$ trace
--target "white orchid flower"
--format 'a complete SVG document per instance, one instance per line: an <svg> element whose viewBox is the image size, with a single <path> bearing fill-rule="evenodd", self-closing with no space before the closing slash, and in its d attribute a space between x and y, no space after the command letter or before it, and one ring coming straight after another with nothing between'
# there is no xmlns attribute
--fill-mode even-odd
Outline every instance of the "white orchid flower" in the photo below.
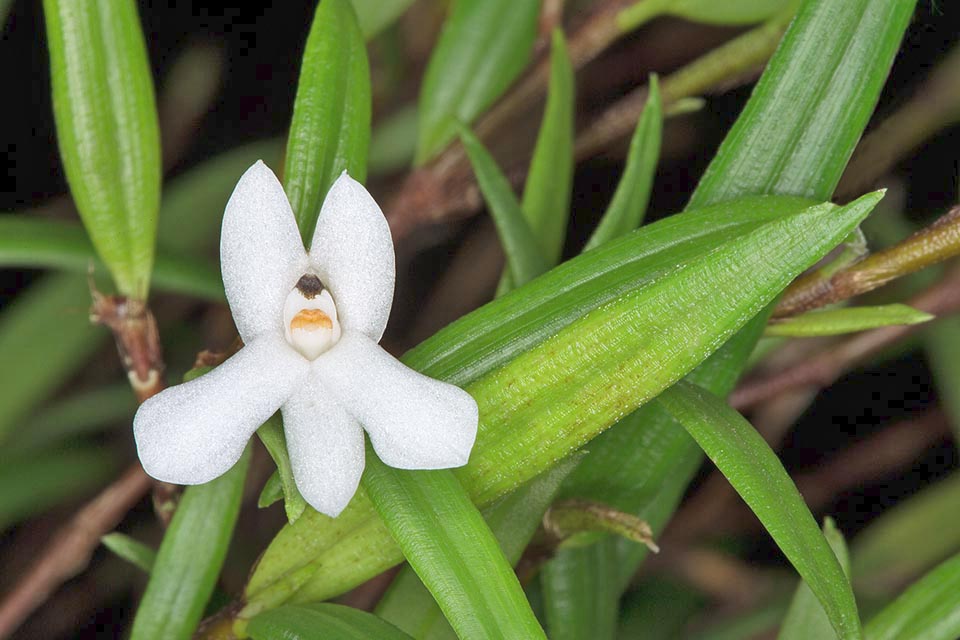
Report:
<svg viewBox="0 0 960 640"><path fill-rule="evenodd" d="M477 432L478 408L472 397L460 388L426 377L404 366L378 346L391 309L395 277L395 257L390 231L382 212L365 188L344 172L332 186L322 205L309 253L304 249L287 196L273 172L259 161L243 174L225 209L221 237L221 268L227 299L245 347L214 370L190 382L171 387L143 403L134 418L134 434L144 471L159 480L180 484L202 484L222 475L237 462L251 436L279 407L282 413L288 450L297 487L311 507L334 518L346 507L358 485L365 462L364 429L379 457L390 466L407 469L437 469L465 465Z"/></svg>

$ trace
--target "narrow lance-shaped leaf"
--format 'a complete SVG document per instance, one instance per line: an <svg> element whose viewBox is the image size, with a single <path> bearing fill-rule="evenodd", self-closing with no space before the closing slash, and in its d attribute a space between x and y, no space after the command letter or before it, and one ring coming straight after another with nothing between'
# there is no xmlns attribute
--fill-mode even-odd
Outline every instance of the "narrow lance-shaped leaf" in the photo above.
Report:
<svg viewBox="0 0 960 640"><path fill-rule="evenodd" d="M435 377L465 385L480 405L481 427L470 463L456 472L474 501L481 506L506 493L582 445L624 414L674 381L771 300L798 273L818 259L844 237L876 203L877 194L840 209L826 204L764 225L705 254L698 250L678 267L677 256L657 256L666 260L654 280L625 290L621 284L599 290L609 303L583 316L586 288L557 308L567 319L559 327L543 313L552 307L546 304L532 324L513 325L486 318L482 324L499 339L470 354L442 348L445 331L434 337L436 349L418 348L403 357L408 366ZM370 515L368 502L355 499L331 528L308 513L278 536L259 564L247 591L248 611L256 611L294 596L298 599L325 599L398 561L385 530ZM561 281L589 265L603 264L614 255L642 256L653 233L640 231L634 236L578 257L491 305L504 311L536 301L540 287L555 292L553 274ZM523 332L503 331L526 326L556 335L532 347ZM341 553L353 559L348 566L334 559ZM477 380L476 376L499 363L500 367ZM455 335L462 329L455 322L447 331ZM611 371L621 372L611 385ZM579 282L590 280L581 272Z"/></svg>
<svg viewBox="0 0 960 640"><path fill-rule="evenodd" d="M852 546L852 559L853 577L859 593L882 597L898 586L906 583L951 555L960 547L960 528L955 526L956 518L953 507L960 502L960 474L955 473L948 478L924 489L890 509L872 521L856 538Z"/></svg>
<svg viewBox="0 0 960 640"><path fill-rule="evenodd" d="M174 640L191 638L217 580L239 512L243 487L250 458L249 447L235 466L224 475L206 484L190 487L185 490L158 552L154 567L134 620L131 635L132 640Z"/></svg>
<svg viewBox="0 0 960 640"><path fill-rule="evenodd" d="M574 75L563 32L558 29L553 32L550 59L550 76L546 105L524 188L521 206L524 214L538 240L541 253L551 266L559 262L566 233L569 214L574 165L573 158L574 114Z"/></svg>
<svg viewBox="0 0 960 640"><path fill-rule="evenodd" d="M134 0L98 0L81 4L65 0L43 0L50 54L53 102L60 151L73 199L100 257L108 267L121 294L143 299L147 296L154 254L161 175L159 134L151 73Z"/></svg>
<svg viewBox="0 0 960 640"><path fill-rule="evenodd" d="M518 285L524 284L546 271L549 266L541 251L540 244L525 217L508 181L499 168L493 158L472 132L465 128L461 128L460 137L469 157L482 193L488 205L506 254L509 268L513 282Z"/></svg>
<svg viewBox="0 0 960 640"><path fill-rule="evenodd" d="M414 0L350 0L356 12L360 28L365 38L370 39L376 36L393 22L412 4Z"/></svg>
<svg viewBox="0 0 960 640"><path fill-rule="evenodd" d="M761 521L780 549L791 562L822 605L833 628L841 639L862 637L856 603L849 580L781 463L763 439L746 420L720 399L699 387L682 381L661 394L661 403L697 442Z"/></svg>
<svg viewBox="0 0 960 640"><path fill-rule="evenodd" d="M83 436L111 425L128 425L137 407L137 403L128 383L122 382L78 392L50 402L27 419L19 422L20 428L10 441L3 444L2 450L8 455L19 456L27 452L38 451Z"/></svg>
<svg viewBox="0 0 960 640"><path fill-rule="evenodd" d="M0 266L63 269L86 274L92 265L100 265L88 236L80 226L65 221L22 215L5 215L0 220ZM224 300L223 287L218 269L206 261L167 252L159 252L153 266L153 280L157 287L164 290L192 295L219 302Z"/></svg>
<svg viewBox="0 0 960 640"><path fill-rule="evenodd" d="M903 304L892 304L888 305L855 307L813 311L797 316L776 321L768 325L765 331L766 336L801 337L826 336L837 335L886 326L918 324L932 320L935 316Z"/></svg>
<svg viewBox="0 0 960 640"><path fill-rule="evenodd" d="M323 603L316 603L308 605L289 605L263 613L252 620L249 627L250 636L255 640L412 640L411 637L376 616L361 610L337 604Z"/></svg>
<svg viewBox="0 0 960 640"><path fill-rule="evenodd" d="M497 99L526 66L536 37L540 0L455 0L426 69L419 99L419 139L415 163L421 164L429 160L454 139L458 122L469 124Z"/></svg>
<svg viewBox="0 0 960 640"><path fill-rule="evenodd" d="M778 51L771 60L740 117L718 151L692 197L690 207L749 194L768 193L793 194L823 199L830 197L876 103L906 25L912 13L916 1L874 2L867 0L806 1L801 6Z"/></svg>
<svg viewBox="0 0 960 640"><path fill-rule="evenodd" d="M778 640L805 640L809 638L816 638L824 640L835 640L837 636L822 606L805 582L801 581L796 590L778 635ZM843 536L832 519L827 517L823 527L824 536L837 558L846 576L850 578L850 562L847 547Z"/></svg>
<svg viewBox="0 0 960 640"><path fill-rule="evenodd" d="M115 554L148 574L151 572L156 561L157 551L125 534L115 532L102 536L101 542L105 547Z"/></svg>
<svg viewBox="0 0 960 640"><path fill-rule="evenodd" d="M926 356L933 374L935 384L942 405L950 417L950 422L955 436L960 436L960 316L944 317L924 332L924 343Z"/></svg>
<svg viewBox="0 0 960 640"><path fill-rule="evenodd" d="M868 640L953 640L960 635L960 555L956 555L942 564L911 586L899 597L866 624L865 635Z"/></svg>
<svg viewBox="0 0 960 640"><path fill-rule="evenodd" d="M545 615L551 640L576 640L580 638L613 638L616 627L620 589L614 580L600 580L607 572L595 571L597 567L610 567L617 561L613 545L595 544L586 546L562 550L543 567L541 574L541 587L543 591ZM580 615L570 615L571 610L577 610Z"/></svg>
<svg viewBox="0 0 960 640"><path fill-rule="evenodd" d="M0 368L0 442L7 440L31 408L64 381L72 370L93 352L109 334L102 329L90 324L88 310L91 300L85 277L74 274L52 274L31 286L0 314L0 351L3 355L4 366Z"/></svg>
<svg viewBox="0 0 960 640"><path fill-rule="evenodd" d="M117 470L118 465L108 448L86 445L67 449L56 449L23 456L19 455L5 455L0 461L0 532L28 518L41 513L53 506L82 496L107 483Z"/></svg>
<svg viewBox="0 0 960 640"><path fill-rule="evenodd" d="M617 15L617 24L624 31L632 30L661 15L671 15L697 22L725 25L743 25L761 22L768 19L787 7L790 3L797 4L800 0L725 0L721 2L714 0L640 0L620 11Z"/></svg>
<svg viewBox="0 0 960 640"><path fill-rule="evenodd" d="M612 200L595 231L585 245L584 251L597 247L638 227L642 222L648 205L660 151L663 117L658 79L652 74L649 83L649 97L631 139L626 165Z"/></svg>
<svg viewBox="0 0 960 640"><path fill-rule="evenodd" d="M916 2L873 2L867 0L818 0L803 3L741 115L708 169L687 209L750 195L802 193L828 199L868 121L871 105L875 103ZM629 425L613 429L591 445L591 452L570 480L570 495L583 495L625 508L632 507L658 531L678 504L699 465L700 450L655 400L640 410ZM770 314L760 314L690 375L692 380L719 395L730 393ZM642 546L617 543L620 554L612 572L595 579L603 584L618 579L623 588L647 553ZM720 215L703 223L706 227L725 223Z"/></svg>
<svg viewBox="0 0 960 640"><path fill-rule="evenodd" d="M309 243L324 198L330 185L344 170L361 183L365 180L371 116L370 76L364 39L350 0L323 0L317 7L303 58L287 146L283 182L304 241Z"/></svg>
<svg viewBox="0 0 960 640"><path fill-rule="evenodd" d="M562 481L576 465L581 457L575 455L561 462L554 468L542 474L484 510L483 515L509 562L515 566L540 524L544 512L552 501ZM377 614L420 640L454 640L457 636L444 618L434 599L413 570L408 566L401 570L376 608Z"/></svg>
<svg viewBox="0 0 960 640"><path fill-rule="evenodd" d="M547 264L555 266L561 257L569 216L574 164L573 158L574 110L574 75L562 30L556 29L553 34L550 62L550 80L544 113L527 176L520 208L538 242L539 249ZM509 265L502 275L496 293L497 298L516 287ZM506 246L509 241L501 236L501 242ZM498 227L501 234L505 231Z"/></svg>
<svg viewBox="0 0 960 640"><path fill-rule="evenodd" d="M284 501L284 507L288 523L292 524L300 517L306 508L306 503L299 491L294 480L292 466L287 450L286 440L280 415L276 414L257 430L258 436L277 466L277 474ZM271 502L260 504L261 507L268 506Z"/></svg>
<svg viewBox="0 0 960 640"><path fill-rule="evenodd" d="M407 560L433 595L450 624L461 638L481 639L518 638L546 638L529 605L513 570L477 509L451 470L409 471L392 469L370 455L362 483L375 508L388 527Z"/></svg>

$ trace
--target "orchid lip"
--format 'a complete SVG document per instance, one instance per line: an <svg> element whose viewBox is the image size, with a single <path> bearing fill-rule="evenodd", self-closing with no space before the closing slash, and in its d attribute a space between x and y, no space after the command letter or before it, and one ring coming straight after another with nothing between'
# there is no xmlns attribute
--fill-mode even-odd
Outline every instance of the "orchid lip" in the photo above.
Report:
<svg viewBox="0 0 960 640"><path fill-rule="evenodd" d="M307 273L301 276L293 290L288 295L283 309L284 335L289 345L310 361L326 352L338 342L341 336L341 330L336 305L330 292L316 275Z"/></svg>

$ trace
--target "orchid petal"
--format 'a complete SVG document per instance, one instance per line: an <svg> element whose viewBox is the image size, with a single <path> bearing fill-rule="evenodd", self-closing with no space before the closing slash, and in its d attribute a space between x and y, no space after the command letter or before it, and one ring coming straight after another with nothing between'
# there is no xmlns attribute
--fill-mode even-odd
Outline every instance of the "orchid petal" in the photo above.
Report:
<svg viewBox="0 0 960 640"><path fill-rule="evenodd" d="M381 338L387 322L392 304L395 279L395 257L391 232L380 208L364 187L344 172L332 185L322 205L310 250L310 259L314 269L333 295L344 330L360 332L377 342Z"/></svg>
<svg viewBox="0 0 960 640"><path fill-rule="evenodd" d="M243 174L226 206L222 224L220 253L222 276L227 297L237 329L245 342L250 342L267 331L282 331L282 304L306 269L307 259L287 196L275 175L262 161L258 161Z"/></svg>
<svg viewBox="0 0 960 640"><path fill-rule="evenodd" d="M461 466L466 464L476 436L479 410L473 398L460 388L425 376L405 366L363 334L345 332L339 343L312 364L322 384L365 428L379 457L390 466L407 469L435 469Z"/></svg>
<svg viewBox="0 0 960 640"><path fill-rule="evenodd" d="M215 369L189 382L169 388L143 402L134 419L133 428L139 456L145 471L154 478L178 484L200 484L211 480L226 472L237 462L253 432L274 413L308 374L309 363L285 343L282 337L266 335L247 345Z"/></svg>
<svg viewBox="0 0 960 640"><path fill-rule="evenodd" d="M363 431L358 421L324 391L315 375L310 375L307 380L282 407L286 440L297 488L311 507L331 517L336 517L349 503L359 484L365 462Z"/></svg>

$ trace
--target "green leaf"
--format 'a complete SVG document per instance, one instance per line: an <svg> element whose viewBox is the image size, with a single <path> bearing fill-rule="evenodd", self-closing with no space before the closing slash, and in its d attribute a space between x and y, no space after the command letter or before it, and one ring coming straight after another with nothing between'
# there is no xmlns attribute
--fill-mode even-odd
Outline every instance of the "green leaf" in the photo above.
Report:
<svg viewBox="0 0 960 640"><path fill-rule="evenodd" d="M419 128L416 164L424 164L455 139L457 122L470 124L501 95L527 65L536 38L540 0L455 0L431 55L424 77L419 99Z"/></svg>
<svg viewBox="0 0 960 640"><path fill-rule="evenodd" d="M801 581L796 590L778 636L778 640L804 640L811 638L826 640L835 640L837 636L821 604L805 582ZM846 576L850 577L850 562L845 540L832 519L827 517L823 529L824 536L835 554Z"/></svg>
<svg viewBox="0 0 960 640"><path fill-rule="evenodd" d="M101 543L108 549L116 555L137 567L149 575L156 561L157 551L125 534L114 532L101 537Z"/></svg>
<svg viewBox="0 0 960 640"><path fill-rule="evenodd" d="M660 151L663 117L662 107L657 76L651 74L649 82L649 97L635 129L630 145L625 169L612 200L598 226L585 245L584 251L597 247L638 227L642 222L648 205Z"/></svg>
<svg viewBox="0 0 960 640"><path fill-rule="evenodd" d="M158 639L169 640L190 639L216 583L240 509L243 487L250 459L249 447L235 466L225 474L206 484L190 487L185 490L159 549L154 567L135 617L131 634L131 640Z"/></svg>
<svg viewBox="0 0 960 640"><path fill-rule="evenodd" d="M275 471L268 478L264 485L258 498L258 508L265 508L284 498L283 487L280 477L279 471ZM291 522L288 516L288 522Z"/></svg>
<svg viewBox="0 0 960 640"><path fill-rule="evenodd" d="M388 467L368 452L368 463L362 482L371 501L414 570L433 595L450 624L461 638L481 639L519 638L546 638L529 605L511 566L504 556L497 541L451 470L405 471Z"/></svg>
<svg viewBox="0 0 960 640"><path fill-rule="evenodd" d="M855 332L892 325L908 325L922 323L934 319L933 315L902 304L891 304L878 306L865 306L812 311L798 316L773 321L765 330L765 336L800 337L829 336Z"/></svg>
<svg viewBox="0 0 960 640"><path fill-rule="evenodd" d="M808 1L804 2L731 132L727 135L693 195L689 206L700 206L748 194L773 193L798 195L825 200L831 196L874 108L906 26L913 12L915 1L875 2L868 0Z"/></svg>
<svg viewBox="0 0 960 640"><path fill-rule="evenodd" d="M861 136L912 13L914 1L876 3L865 0L820 0L805 2L789 28L743 112L702 179L688 209L750 195L808 193L826 200L840 179L846 161ZM570 480L568 495L587 497L633 511L659 531L679 503L685 489L699 465L700 450L655 400L635 413L629 425L614 428L592 443L590 453ZM768 311L758 316L690 375L690 379L720 396L731 391L767 321ZM615 573L597 577L598 581L618 580L623 588L646 555L646 548L618 543L620 554ZM719 215L702 223L708 228L725 223ZM827 88L820 73L836 80Z"/></svg>
<svg viewBox="0 0 960 640"><path fill-rule="evenodd" d="M417 112L414 105L404 106L379 120L373 130L371 136L368 160L368 171L371 176L390 174L406 169L410 163L415 150L417 127Z"/></svg>
<svg viewBox="0 0 960 640"><path fill-rule="evenodd" d="M0 464L0 531L63 502L81 496L106 483L117 470L116 456L106 448L85 446L76 448L45 451L26 456L4 456Z"/></svg>
<svg viewBox="0 0 960 640"><path fill-rule="evenodd" d="M360 28L365 38L369 40L377 35L392 23L412 4L414 0L350 0L355 11Z"/></svg>
<svg viewBox="0 0 960 640"><path fill-rule="evenodd" d="M574 75L563 32L558 29L552 33L550 63L550 77L546 104L523 192L522 209L527 221L538 239L541 252L551 266L559 262L567 229L574 167L573 139L574 135Z"/></svg>
<svg viewBox="0 0 960 640"><path fill-rule="evenodd" d="M561 483L580 460L580 456L572 456L529 482L484 510L483 516L498 542L506 558L513 566L519 561L522 553L539 526L544 512L552 501ZM401 571L377 606L376 614L420 640L454 640L456 635L443 616L429 592L411 568L407 566Z"/></svg>
<svg viewBox="0 0 960 640"><path fill-rule="evenodd" d="M702 23L725 25L747 25L767 20L786 8L792 3L796 4L799 0L724 0L720 2L713 0L641 0L617 13L616 21L622 31L631 31L661 15L671 15Z"/></svg>
<svg viewBox="0 0 960 640"><path fill-rule="evenodd" d="M79 5L68 0L44 0L54 111L60 151L73 199L100 257L108 267L121 294L142 299L147 295L153 260L161 177L160 143L151 72L134 0L100 0Z"/></svg>
<svg viewBox="0 0 960 640"><path fill-rule="evenodd" d="M376 616L360 610L338 604L318 603L307 605L289 605L260 614L250 622L249 631L254 640L411 640L411 637Z"/></svg>
<svg viewBox="0 0 960 640"><path fill-rule="evenodd" d="M371 104L370 76L364 39L350 0L323 0L317 8L303 58L287 146L283 183L305 243L309 243L324 198L331 184L344 170L361 183L366 179L366 160L370 138Z"/></svg>
<svg viewBox="0 0 960 640"><path fill-rule="evenodd" d="M688 636L689 640L754 640L759 637L769 637L775 632L787 611L790 602L781 598L775 598L770 602L730 618L725 618L717 621L698 632L692 633Z"/></svg>
<svg viewBox="0 0 960 640"><path fill-rule="evenodd" d="M924 332L925 355L933 374L935 386L944 410L948 413L955 437L960 437L960 317L956 316L942 318Z"/></svg>
<svg viewBox="0 0 960 640"><path fill-rule="evenodd" d="M552 266L560 262L569 218L574 165L573 137L574 131L574 75L562 30L556 29L552 37L550 80L546 105L526 181L521 208L533 234L537 237L540 250L547 263ZM515 288L516 284L508 267L502 275L496 294L497 298Z"/></svg>
<svg viewBox="0 0 960 640"><path fill-rule="evenodd" d="M943 563L910 587L896 600L885 608L866 625L865 633L867 640L954 640L960 636L960 555L956 555Z"/></svg>
<svg viewBox="0 0 960 640"><path fill-rule="evenodd" d="M556 460L584 443L690 371L777 295L808 264L812 255L822 255L842 239L827 231L859 223L882 196L875 192L841 209L829 204L811 207L796 215L773 222L676 267L659 278L581 317L556 335L466 387L479 404L482 424L468 468L470 479L488 478L489 486L474 497L501 495L532 475L547 460Z"/></svg>
<svg viewBox="0 0 960 640"><path fill-rule="evenodd" d="M225 206L236 185L239 176L257 160L262 158L269 166L278 166L283 158L282 140L269 139L248 144L229 150L202 163L173 179L164 190L158 229L158 246L178 255L202 255L218 246L220 229Z"/></svg>
<svg viewBox="0 0 960 640"><path fill-rule="evenodd" d="M956 527L955 507L960 501L960 474L955 473L947 479L933 485L886 511L857 536L852 547L852 564L854 581L859 591L880 596L924 572L956 551L960 546L960 528Z"/></svg>
<svg viewBox="0 0 960 640"><path fill-rule="evenodd" d="M2 450L5 455L18 456L62 443L67 440L91 433L111 424L123 423L128 426L137 407L137 403L128 383L124 382L91 390L81 391L46 405L34 415L20 422L20 427L10 441L3 444Z"/></svg>
<svg viewBox="0 0 960 640"><path fill-rule="evenodd" d="M522 209L507 180L490 154L472 132L465 128L460 129L460 139L466 150L482 193L488 205L506 254L509 268L513 282L519 285L528 282L548 270L548 264L543 255L540 244L525 217Z"/></svg>
<svg viewBox="0 0 960 640"><path fill-rule="evenodd" d="M294 523L303 513L307 505L304 499L297 488L293 474L292 465L288 454L282 420L279 414L275 414L257 430L257 434L277 466L277 475L284 500L284 506L287 519L290 524ZM258 506L268 506L273 501ZM266 485L263 489L266 493Z"/></svg>
<svg viewBox="0 0 960 640"><path fill-rule="evenodd" d="M796 569L822 606L839 638L862 638L856 603L849 580L781 463L763 439L746 420L720 399L699 387L682 381L661 394L661 403L688 431L761 521L780 549Z"/></svg>
<svg viewBox="0 0 960 640"><path fill-rule="evenodd" d="M22 293L0 315L0 349L6 366L0 367L0 442L9 439L15 429L33 407L66 380L70 372L100 346L108 335L106 331L91 324L89 320L90 293L84 277L72 274L58 274L45 277Z"/></svg>
<svg viewBox="0 0 960 640"><path fill-rule="evenodd" d="M678 638L690 638L689 634L685 633L688 622L704 607L706 598L692 587L674 582L670 579L649 578L625 595L619 624L616 636L617 640L633 640L640 638L647 640L674 640Z"/></svg>
<svg viewBox="0 0 960 640"><path fill-rule="evenodd" d="M703 211L667 219L570 261L452 325L402 358L417 371L466 387L480 404L481 428L469 465L456 472L475 503L484 506L552 465L691 368L774 297L795 275L824 254L864 217L878 197L875 193L843 208L823 204L758 226L704 254L699 246ZM290 598L323 600L400 560L365 499L356 499L335 521L307 513L293 526L284 528L264 555L247 588L248 615ZM735 203L722 206L727 224L744 214ZM672 231L687 228L695 238L684 244ZM749 201L774 206L791 202L772 198Z"/></svg>
<svg viewBox="0 0 960 640"><path fill-rule="evenodd" d="M54 268L86 273L91 266L103 265L96 258L94 249L82 227L65 221L21 215L5 215L0 220L0 266L9 266L33 268ZM225 299L219 270L212 264L187 257L161 253L156 256L153 268L153 280L160 289L192 295L219 302Z"/></svg>
<svg viewBox="0 0 960 640"><path fill-rule="evenodd" d="M578 640L582 638L612 638L616 628L620 588L615 582L597 580L604 574L591 569L595 567L609 567L617 561L612 545L595 544L589 546L566 549L555 557L543 567L541 584L543 591L547 624L551 640ZM571 609L578 609L582 615L572 617L566 613Z"/></svg>

